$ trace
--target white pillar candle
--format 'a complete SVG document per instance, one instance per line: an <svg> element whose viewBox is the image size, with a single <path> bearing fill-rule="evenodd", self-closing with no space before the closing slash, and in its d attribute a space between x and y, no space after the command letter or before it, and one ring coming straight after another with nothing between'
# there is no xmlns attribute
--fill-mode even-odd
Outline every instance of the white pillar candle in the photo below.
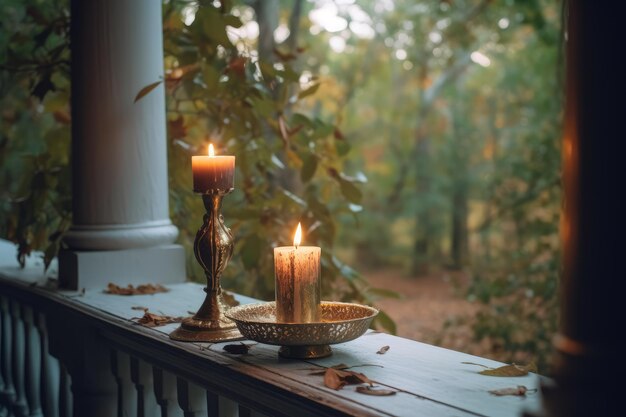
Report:
<svg viewBox="0 0 626 417"><path fill-rule="evenodd" d="M204 193L210 190L229 190L234 188L235 156L225 155L227 156L215 156L212 143L209 147L208 155L204 156L192 156L193 186L194 191L200 193Z"/></svg>
<svg viewBox="0 0 626 417"><path fill-rule="evenodd" d="M299 246L301 239L301 226L299 223L294 240L294 246L278 247L274 249L276 309L276 322L299 323L319 322L321 317L320 302L320 286L321 280L320 273L321 269L320 264L321 248L312 246Z"/></svg>

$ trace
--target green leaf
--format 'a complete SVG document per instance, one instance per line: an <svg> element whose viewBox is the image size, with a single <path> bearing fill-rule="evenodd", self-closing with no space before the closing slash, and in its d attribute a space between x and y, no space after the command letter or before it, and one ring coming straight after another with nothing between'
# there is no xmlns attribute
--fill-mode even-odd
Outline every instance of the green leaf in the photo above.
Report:
<svg viewBox="0 0 626 417"><path fill-rule="evenodd" d="M317 168L318 162L317 157L312 154L308 153L303 156L303 163L300 174L301 176L301 180L305 183L311 180L314 175Z"/></svg>
<svg viewBox="0 0 626 417"><path fill-rule="evenodd" d="M276 71L272 64L265 61L259 61L258 64L262 75L265 80L269 80L275 77L276 75Z"/></svg>
<svg viewBox="0 0 626 417"><path fill-rule="evenodd" d="M300 76L300 74L292 69L290 66L286 66L280 73L280 74L285 80L293 82L299 82Z"/></svg>
<svg viewBox="0 0 626 417"><path fill-rule="evenodd" d="M302 91L298 94L298 98L301 99L313 94L319 89L320 85L320 83L316 83L306 89Z"/></svg>
<svg viewBox="0 0 626 417"><path fill-rule="evenodd" d="M44 264L44 270L47 271L52 261L57 255L59 248L59 242L60 241L56 240L55 241L49 244L46 249L43 256Z"/></svg>
<svg viewBox="0 0 626 417"><path fill-rule="evenodd" d="M203 79L207 86L208 91L213 91L217 89L219 82L220 74L218 70L211 65L204 65L202 69L202 73Z"/></svg>
<svg viewBox="0 0 626 417"><path fill-rule="evenodd" d="M349 142L336 140L335 143L335 147L339 156L344 156L350 151L351 147L352 146L348 143Z"/></svg>
<svg viewBox="0 0 626 417"><path fill-rule="evenodd" d="M254 109L258 112L260 116L265 117L272 117L276 111L275 104L272 100L266 99L253 99L252 102Z"/></svg>
<svg viewBox="0 0 626 417"><path fill-rule="evenodd" d="M396 324L385 312L381 310L373 321L373 325L377 328L381 328L387 331L391 334L396 334L397 330Z"/></svg>
<svg viewBox="0 0 626 417"><path fill-rule="evenodd" d="M217 9L211 6L200 7L196 15L196 20L201 24L202 32L211 40L228 48L233 47L226 33L226 20Z"/></svg>
<svg viewBox="0 0 626 417"><path fill-rule="evenodd" d="M239 28L244 25L243 24L240 18L236 16L232 15L225 15L223 16L225 25L230 26L235 28Z"/></svg>
<svg viewBox="0 0 626 417"><path fill-rule="evenodd" d="M359 204L362 198L362 193L359 188L355 186L352 182L340 178L339 180L340 184L340 188L342 193L350 202L355 204Z"/></svg>
<svg viewBox="0 0 626 417"><path fill-rule="evenodd" d="M163 82L164 81L160 80L150 84L144 87L139 91L134 100L135 103L153 90Z"/></svg>

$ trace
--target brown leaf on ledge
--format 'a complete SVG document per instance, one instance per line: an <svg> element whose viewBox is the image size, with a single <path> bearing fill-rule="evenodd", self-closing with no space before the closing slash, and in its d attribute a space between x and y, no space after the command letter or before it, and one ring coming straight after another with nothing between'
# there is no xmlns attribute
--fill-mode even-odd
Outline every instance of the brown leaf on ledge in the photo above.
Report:
<svg viewBox="0 0 626 417"><path fill-rule="evenodd" d="M143 295L159 293L167 292L170 290L165 287L159 284L148 284L140 285L136 287L130 284L126 287L122 287L112 283L109 283L106 290L104 291L106 294L121 295Z"/></svg>
<svg viewBox="0 0 626 417"><path fill-rule="evenodd" d="M136 320L137 323L147 327L156 327L171 323L180 323L185 317L175 317L163 315L160 315L148 312L148 309L144 309L144 316L140 318L134 318L130 320Z"/></svg>
<svg viewBox="0 0 626 417"><path fill-rule="evenodd" d="M506 388L488 391L490 394L498 396L504 396L508 395L517 396L524 396L528 393L533 393L537 391L537 389L529 389L522 385L516 387Z"/></svg>
<svg viewBox="0 0 626 417"><path fill-rule="evenodd" d="M311 368L307 368L307 370L311 370L312 372L308 374L311 375L324 375L328 368L329 369L344 370L349 368L351 367L347 365L342 363L340 364L334 365L330 367L325 367L320 369L319 367Z"/></svg>
<svg viewBox="0 0 626 417"><path fill-rule="evenodd" d="M385 389L374 389L368 386L360 386L356 387L356 392L363 394L374 396L387 396L394 395L398 392L397 391Z"/></svg>
<svg viewBox="0 0 626 417"><path fill-rule="evenodd" d="M506 365L496 368L491 368L487 366L480 364L468 362L461 362L467 364L481 366L488 369L479 372L479 374L488 376L505 377L509 377L526 376L530 372L537 372L537 368L535 364L531 363L527 365L518 365L516 364Z"/></svg>
<svg viewBox="0 0 626 417"><path fill-rule="evenodd" d="M355 384L366 383L373 387L373 382L367 376L362 373L351 371L342 370L334 368L327 368L324 374L324 384L329 388L338 390L349 384Z"/></svg>
<svg viewBox="0 0 626 417"><path fill-rule="evenodd" d="M380 354L381 354L381 355L386 353L390 348L390 346L384 346L382 347L375 353Z"/></svg>
<svg viewBox="0 0 626 417"><path fill-rule="evenodd" d="M308 374L311 375L321 375L325 374L326 370L330 368L338 370L346 370L351 368L362 367L373 366L383 368L383 365L371 364L366 364L354 365L350 366L343 363L342 363L328 367L324 367L320 368L320 367L305 368L304 370L313 371Z"/></svg>

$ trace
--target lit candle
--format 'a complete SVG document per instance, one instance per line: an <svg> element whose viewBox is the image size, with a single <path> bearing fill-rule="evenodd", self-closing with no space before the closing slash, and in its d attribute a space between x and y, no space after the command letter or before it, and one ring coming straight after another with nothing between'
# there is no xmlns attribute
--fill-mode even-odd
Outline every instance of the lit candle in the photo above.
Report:
<svg viewBox="0 0 626 417"><path fill-rule="evenodd" d="M193 188L195 192L202 193L212 190L231 190L234 186L235 156L215 156L213 145L209 143L208 156L192 156Z"/></svg>
<svg viewBox="0 0 626 417"><path fill-rule="evenodd" d="M301 226L299 223L294 238L294 246L276 247L274 251L274 256L276 295L276 316L277 322L297 323L307 323L320 321L321 314L320 309L320 261L321 251L320 247L308 246L300 246L302 235Z"/></svg>

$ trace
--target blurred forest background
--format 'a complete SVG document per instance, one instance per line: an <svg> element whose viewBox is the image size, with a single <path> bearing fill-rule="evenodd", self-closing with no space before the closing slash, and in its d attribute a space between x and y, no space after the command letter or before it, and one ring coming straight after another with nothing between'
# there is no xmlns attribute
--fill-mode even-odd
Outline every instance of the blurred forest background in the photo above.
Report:
<svg viewBox="0 0 626 417"><path fill-rule="evenodd" d="M272 246L289 244L298 220L305 226L305 243L322 246L325 298L371 303L384 308L375 325L408 337L506 361L536 362L544 374L549 369L550 340L557 324L556 293L559 261L560 157L562 4L547 0L362 0L299 0L197 1L165 0L163 6L166 77L137 90L138 99L159 87L167 90L171 217L181 231L180 242L190 248L202 215L201 200L191 192L190 155L204 153L210 139L222 154L237 155L236 191L225 202L224 214L236 237L235 256L222 283L227 288L264 299L273 299ZM0 154L1 206L0 236L17 242L19 260L32 250L44 250L46 263L54 257L71 222L69 151L71 116L69 105L70 85L69 5L66 0L0 0ZM188 270L192 279L204 280L189 250Z"/></svg>

